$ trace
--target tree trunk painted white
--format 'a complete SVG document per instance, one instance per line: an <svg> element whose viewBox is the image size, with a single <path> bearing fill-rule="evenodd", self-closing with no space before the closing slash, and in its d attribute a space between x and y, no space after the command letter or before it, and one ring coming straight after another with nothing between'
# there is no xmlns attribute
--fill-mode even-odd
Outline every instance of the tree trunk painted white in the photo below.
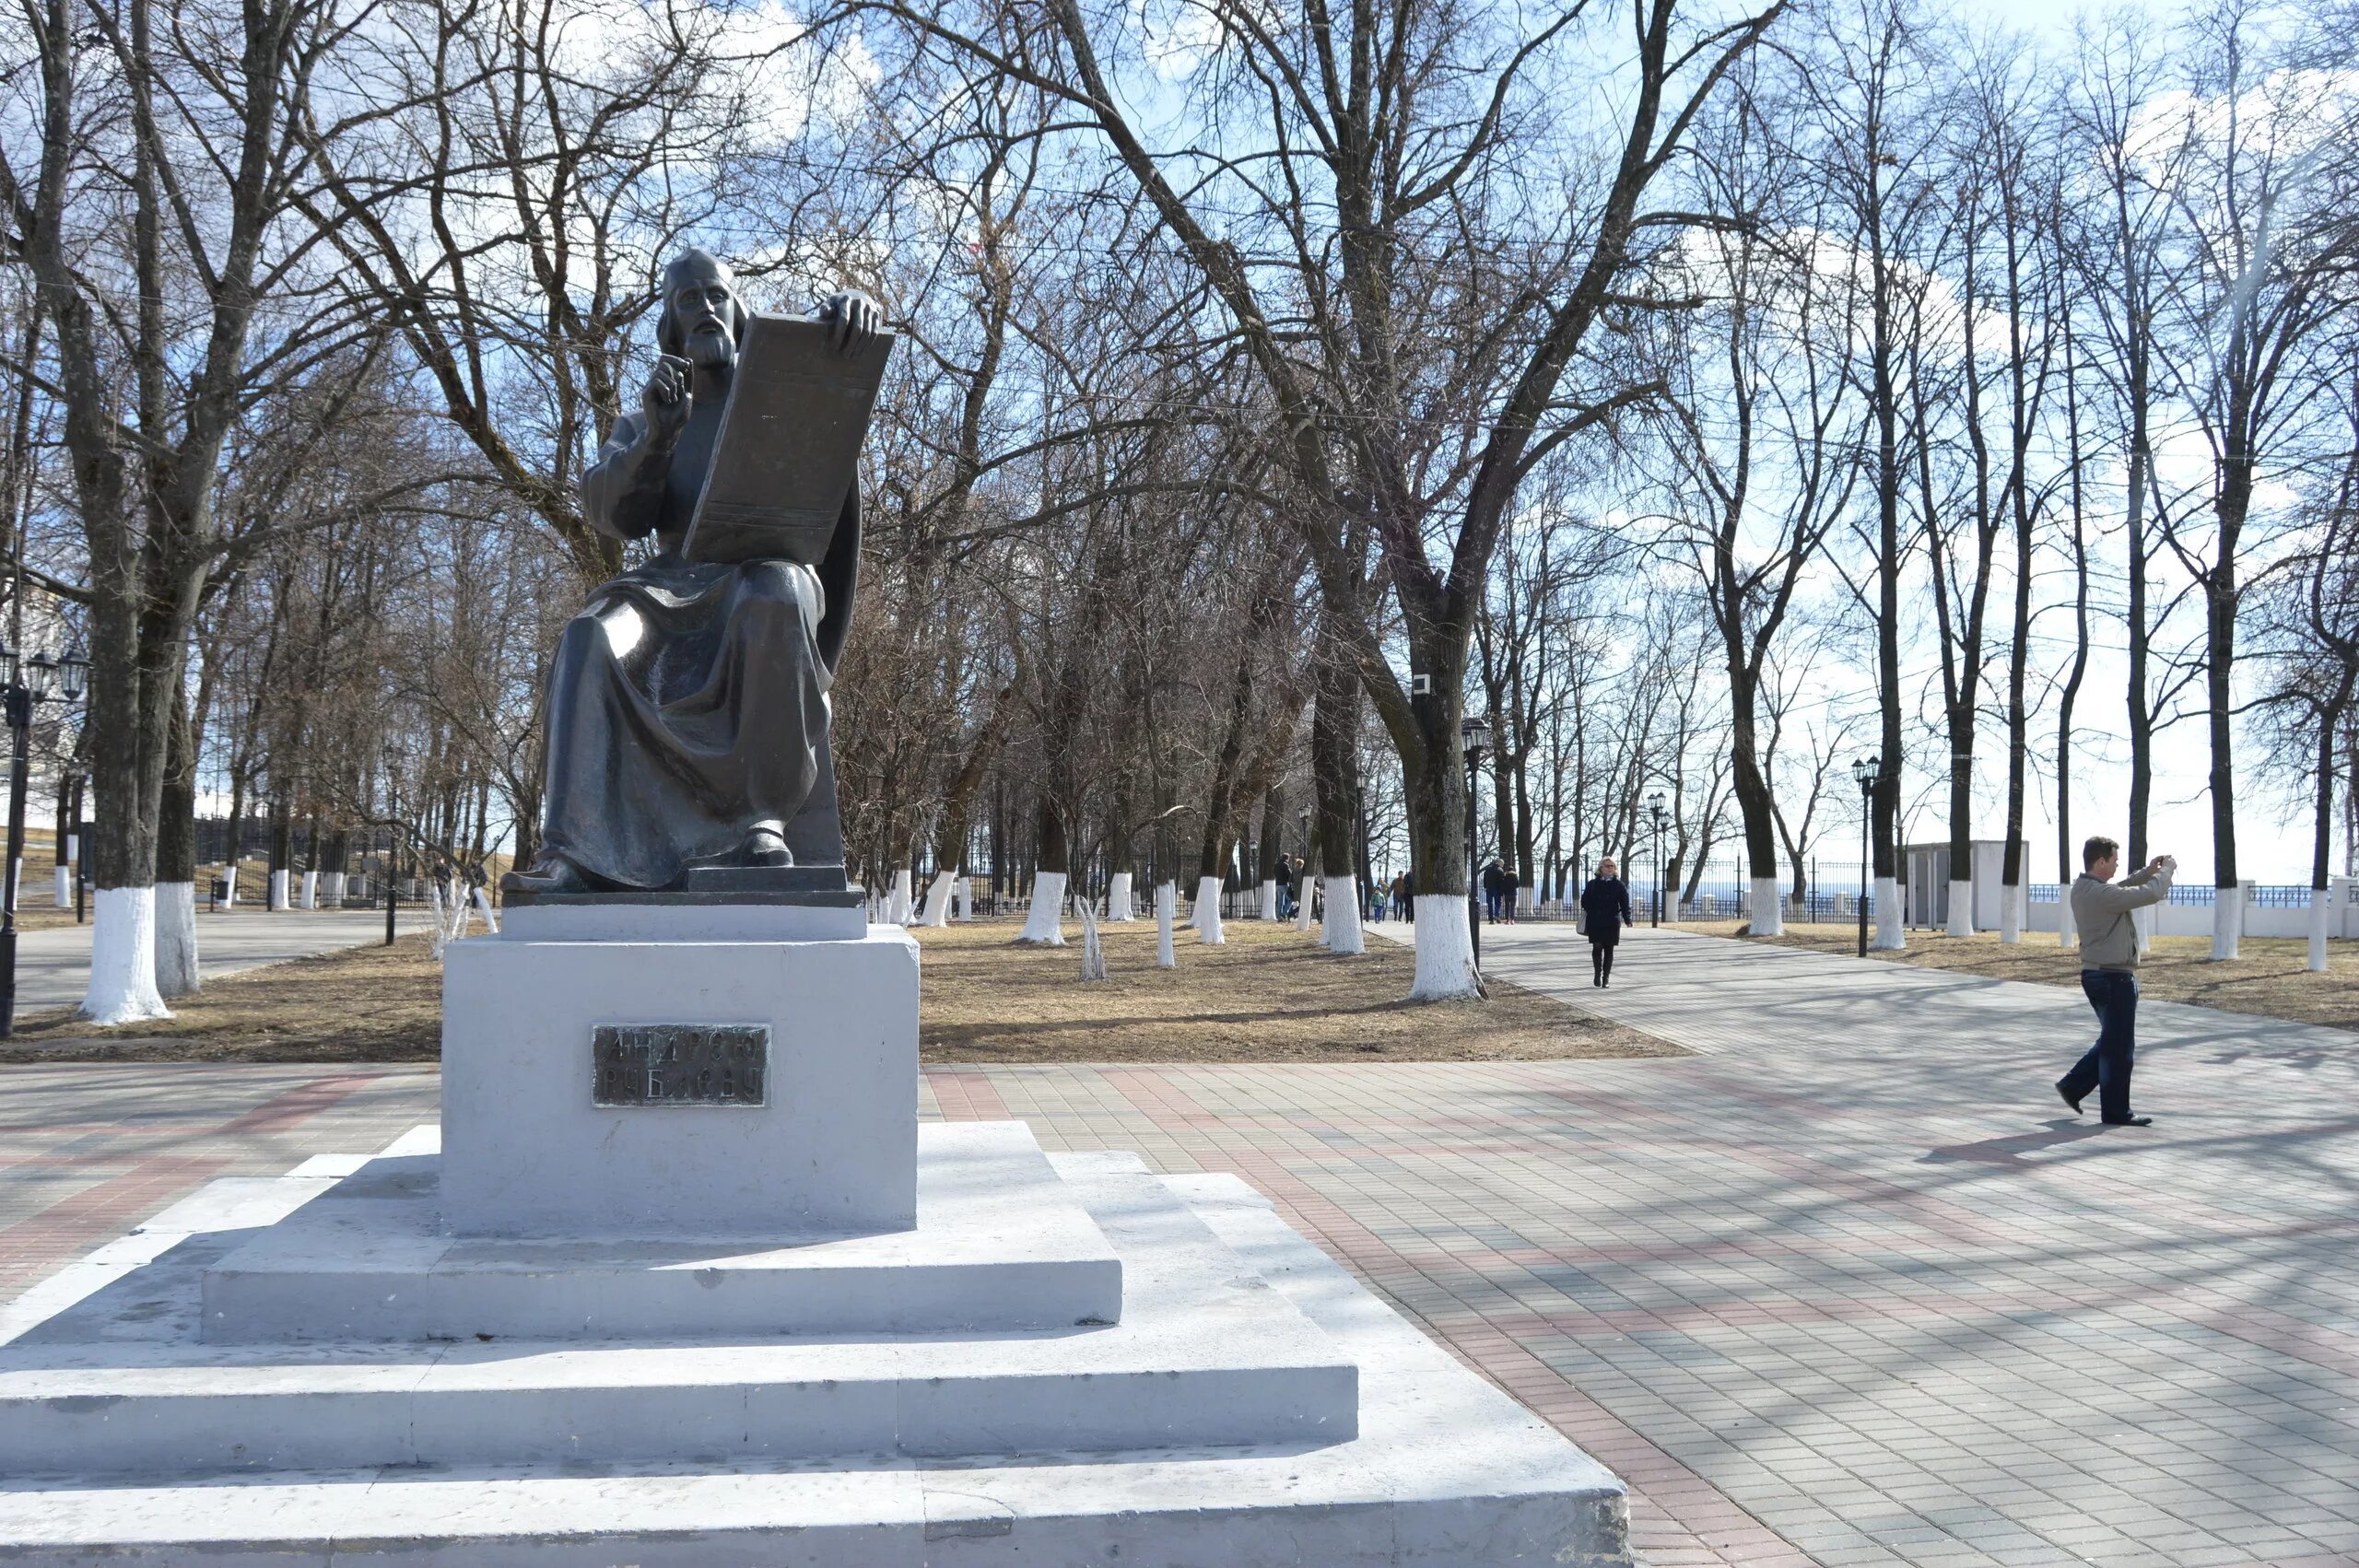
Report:
<svg viewBox="0 0 2359 1568"><path fill-rule="evenodd" d="M936 873L927 892L921 925L940 928L947 925L954 884L957 879L954 870L943 870Z"/></svg>
<svg viewBox="0 0 2359 1568"><path fill-rule="evenodd" d="M956 877L953 889L955 904L953 919L963 921L972 919L972 880L969 876L960 875Z"/></svg>
<svg viewBox="0 0 2359 1568"><path fill-rule="evenodd" d="M1306 872L1302 877L1297 889L1297 906L1293 928L1298 932L1307 931L1313 922L1315 907L1320 902L1315 891L1316 885ZM1327 879L1331 886L1335 879Z"/></svg>
<svg viewBox="0 0 2359 1568"><path fill-rule="evenodd" d="M2132 911L2132 922L2138 951L2142 956L2150 952L2159 917L2156 906L2145 906Z"/></svg>
<svg viewBox="0 0 2359 1568"><path fill-rule="evenodd" d="M473 890L473 902L477 912L481 917L489 933L497 935L499 929L497 915L489 898L487 886L478 886Z"/></svg>
<svg viewBox="0 0 2359 1568"><path fill-rule="evenodd" d="M323 906L330 908L342 908L347 896L348 885L347 872L334 871L323 873L319 899Z"/></svg>
<svg viewBox="0 0 2359 1568"><path fill-rule="evenodd" d="M1468 900L1460 895L1419 893L1415 898L1414 942L1415 968L1410 1000L1427 1000L1481 997L1485 994L1473 962Z"/></svg>
<svg viewBox="0 0 2359 1568"><path fill-rule="evenodd" d="M1277 921L1283 919L1278 901L1278 885L1273 879L1262 881L1259 887L1259 918L1264 921Z"/></svg>
<svg viewBox="0 0 2359 1568"><path fill-rule="evenodd" d="M1155 904L1158 935L1157 965L1164 968L1177 967L1174 930L1176 919L1177 891L1176 883L1165 882L1157 884L1155 891Z"/></svg>
<svg viewBox="0 0 2359 1568"><path fill-rule="evenodd" d="M427 888L430 917L433 926L431 946L434 956L440 961L448 940L446 908L440 883L429 881ZM275 878L285 873L274 873Z"/></svg>
<svg viewBox="0 0 2359 1568"><path fill-rule="evenodd" d="M57 907L64 908L71 906L73 899L73 872L69 866L61 865L55 868L53 879L53 898Z"/></svg>
<svg viewBox="0 0 2359 1568"><path fill-rule="evenodd" d="M887 922L907 926L914 915L914 896L913 873L908 867L896 870L886 917Z"/></svg>
<svg viewBox="0 0 2359 1568"><path fill-rule="evenodd" d="M1195 920L1201 944L1225 945L1225 935L1220 907L1222 889L1222 879L1215 874L1200 878L1196 897Z"/></svg>
<svg viewBox="0 0 2359 1568"><path fill-rule="evenodd" d="M1083 929L1082 957L1080 977L1083 982L1103 982L1109 977L1093 900L1078 897L1074 902L1076 913Z"/></svg>
<svg viewBox="0 0 2359 1568"><path fill-rule="evenodd" d="M2077 945L2077 930L2071 905L2070 883L2059 888L2058 940L2060 947L2070 948Z"/></svg>
<svg viewBox="0 0 2359 1568"><path fill-rule="evenodd" d="M155 889L156 932L155 944L156 982L158 994L167 1000L196 993L202 988L193 883L158 883Z"/></svg>
<svg viewBox="0 0 2359 1568"><path fill-rule="evenodd" d="M1970 880L1952 879L1949 883L1947 934L1953 937L1969 937L1976 932L1973 898L1974 885Z"/></svg>
<svg viewBox="0 0 2359 1568"><path fill-rule="evenodd" d="M284 869L269 872L268 908L273 911L284 911L289 908L289 873Z"/></svg>
<svg viewBox="0 0 2359 1568"><path fill-rule="evenodd" d="M2311 891L2308 916L2306 968L2310 971L2323 973L2329 968L2329 939L2330 919L2333 910L2331 888L2314 887Z"/></svg>
<svg viewBox="0 0 2359 1568"><path fill-rule="evenodd" d="M1539 904L1536 888L1519 884L1516 893L1516 908L1519 916L1529 917L1537 913Z"/></svg>
<svg viewBox="0 0 2359 1568"><path fill-rule="evenodd" d="M2242 887L2225 887L2215 889L2212 939L2211 957L2212 961L2230 961L2238 956L2242 920Z"/></svg>
<svg viewBox="0 0 2359 1568"><path fill-rule="evenodd" d="M2023 885L2002 883L2001 887L2001 942L2011 945L2020 944L2024 925L2024 903L2026 890Z"/></svg>
<svg viewBox="0 0 2359 1568"><path fill-rule="evenodd" d="M301 877L300 907L306 910L314 910L318 907L319 872L308 870Z"/></svg>
<svg viewBox="0 0 2359 1568"><path fill-rule="evenodd" d="M1109 879L1107 919L1116 922L1133 922L1136 918L1133 907L1133 873L1126 871L1113 872Z"/></svg>
<svg viewBox="0 0 2359 1568"><path fill-rule="evenodd" d="M233 861L226 866L224 874L225 891L222 905L224 908L234 908L238 895L239 866Z"/></svg>
<svg viewBox="0 0 2359 1568"><path fill-rule="evenodd" d="M1030 905L1026 923L1015 940L1019 942L1047 945L1066 945L1062 930L1062 911L1068 877L1064 872L1036 872Z"/></svg>
<svg viewBox="0 0 2359 1568"><path fill-rule="evenodd" d="M1356 879L1349 875L1325 878L1323 939L1327 950L1337 955L1356 955L1365 952ZM1310 901L1307 896L1303 901L1306 910Z"/></svg>
<svg viewBox="0 0 2359 1568"><path fill-rule="evenodd" d="M1756 937L1777 937L1783 933L1783 907L1781 879L1776 876L1750 878L1747 907L1751 934Z"/></svg>
<svg viewBox="0 0 2359 1568"><path fill-rule="evenodd" d="M94 926L90 976L82 1010L83 1016L100 1025L114 1025L170 1017L156 985L156 888L146 886L97 889L94 899Z"/></svg>
<svg viewBox="0 0 2359 1568"><path fill-rule="evenodd" d="M1906 947L1905 929L1902 918L1901 896L1896 877L1880 876L1875 879L1872 905L1875 930L1871 948L1877 951L1903 951Z"/></svg>

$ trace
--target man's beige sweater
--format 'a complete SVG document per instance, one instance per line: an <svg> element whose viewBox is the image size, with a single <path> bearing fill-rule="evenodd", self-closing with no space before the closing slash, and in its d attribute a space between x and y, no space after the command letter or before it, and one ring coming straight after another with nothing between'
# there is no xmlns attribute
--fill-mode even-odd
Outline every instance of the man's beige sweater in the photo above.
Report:
<svg viewBox="0 0 2359 1568"><path fill-rule="evenodd" d="M2138 965L2138 944L2132 917L2133 910L2162 902L2169 895L2171 872L2166 868L2136 872L2118 883L2111 883L2085 872L2074 881L2070 895L2075 927L2079 933L2083 967L2130 972Z"/></svg>

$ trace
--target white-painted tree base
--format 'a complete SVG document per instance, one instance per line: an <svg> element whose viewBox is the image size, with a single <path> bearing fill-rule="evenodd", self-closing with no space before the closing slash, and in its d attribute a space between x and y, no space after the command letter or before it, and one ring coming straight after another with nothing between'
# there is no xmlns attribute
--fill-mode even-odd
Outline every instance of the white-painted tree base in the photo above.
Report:
<svg viewBox="0 0 2359 1568"><path fill-rule="evenodd" d="M159 883L156 885L156 977L158 994L167 1000L194 994L202 989L201 970L193 883Z"/></svg>
<svg viewBox="0 0 2359 1568"><path fill-rule="evenodd" d="M2024 907L2026 890L2019 884L2002 884L2001 891L2001 917L2000 938L2002 944L2020 944L2024 927Z"/></svg>
<svg viewBox="0 0 2359 1568"><path fill-rule="evenodd" d="M1904 951L1906 947L1905 928L1902 917L1899 885L1895 877L1880 876L1874 879L1873 906L1874 935L1870 946L1876 951Z"/></svg>
<svg viewBox="0 0 2359 1568"><path fill-rule="evenodd" d="M907 926L913 916L914 887L912 872L906 867L895 872L888 922Z"/></svg>
<svg viewBox="0 0 2359 1568"><path fill-rule="evenodd" d="M2242 886L2216 887L2213 912L2213 926L2211 961L2231 961L2238 956L2242 920Z"/></svg>
<svg viewBox="0 0 2359 1568"><path fill-rule="evenodd" d="M1323 943L1335 955L1358 955L1366 951L1355 878L1347 875L1325 878ZM1307 896L1303 900L1306 911L1310 901Z"/></svg>
<svg viewBox="0 0 2359 1568"><path fill-rule="evenodd" d="M2315 886L2311 891L2308 913L2306 967L2311 972L2325 973L2329 966L2329 941L2333 907L2331 888Z"/></svg>
<svg viewBox="0 0 2359 1568"><path fill-rule="evenodd" d="M2060 885L2059 891L2058 936L2060 947L2070 948L2077 945L2077 930L2071 899L2071 883Z"/></svg>
<svg viewBox="0 0 2359 1568"><path fill-rule="evenodd" d="M1294 919L1294 929L1298 932L1307 932L1314 920L1314 907L1320 901L1314 891L1316 884L1306 872L1299 882L1297 889L1297 905ZM1329 880L1331 886L1334 878Z"/></svg>
<svg viewBox="0 0 2359 1568"><path fill-rule="evenodd" d="M1969 937L1976 933L1972 881L1952 879L1949 887L1946 934L1953 937Z"/></svg>
<svg viewBox="0 0 2359 1568"><path fill-rule="evenodd" d="M1107 920L1113 922L1134 922L1136 919L1133 904L1134 874L1130 872L1115 872L1109 877Z"/></svg>
<svg viewBox="0 0 2359 1568"><path fill-rule="evenodd" d="M1775 937L1783 934L1783 901L1780 879L1775 876L1766 877L1755 876L1749 880L1747 912L1752 935L1758 937Z"/></svg>
<svg viewBox="0 0 2359 1568"><path fill-rule="evenodd" d="M1177 968L1175 936L1177 899L1177 887L1175 883L1166 882L1157 884L1155 890L1155 905L1157 926L1157 965L1163 968Z"/></svg>
<svg viewBox="0 0 2359 1568"><path fill-rule="evenodd" d="M97 889L95 894L91 969L81 1014L95 1024L109 1026L170 1017L156 984L156 888L149 886Z"/></svg>
<svg viewBox="0 0 2359 1568"><path fill-rule="evenodd" d="M349 890L347 873L340 871L332 871L322 874L320 900L323 907L333 909L339 909L343 907Z"/></svg>
<svg viewBox="0 0 2359 1568"><path fill-rule="evenodd" d="M1200 877L1196 896L1194 922L1200 944L1224 945L1225 938L1221 910L1222 882L1218 876Z"/></svg>
<svg viewBox="0 0 2359 1568"><path fill-rule="evenodd" d="M53 896L56 907L62 908L70 907L73 900L73 872L69 867L60 866L55 869L53 879Z"/></svg>
<svg viewBox="0 0 2359 1568"><path fill-rule="evenodd" d="M1459 894L1418 894L1415 898L1414 940L1415 968L1410 1000L1429 1000L1483 997L1484 993L1473 959L1468 900Z"/></svg>
<svg viewBox="0 0 2359 1568"><path fill-rule="evenodd" d="M1066 945L1062 930L1062 914L1068 877L1064 872L1036 872L1031 901L1025 924L1015 940L1020 942L1051 945Z"/></svg>
<svg viewBox="0 0 2359 1568"><path fill-rule="evenodd" d="M490 900L488 887L477 886L473 891L472 896L475 907L484 922L487 931L494 935L499 933L499 924L496 910Z"/></svg>
<svg viewBox="0 0 2359 1568"><path fill-rule="evenodd" d="M929 927L944 927L947 924L957 874L955 871L945 870L937 872L929 886L920 924Z"/></svg>
<svg viewBox="0 0 2359 1568"><path fill-rule="evenodd" d="M1277 921L1283 919L1278 901L1278 883L1273 879L1262 882L1258 888L1259 905L1259 918L1264 921Z"/></svg>
<svg viewBox="0 0 2359 1568"><path fill-rule="evenodd" d="M2132 924L2136 938L2138 951L2142 956L2150 952L2158 918L2154 906L2146 906L2132 911Z"/></svg>
<svg viewBox="0 0 2359 1568"><path fill-rule="evenodd" d="M233 863L227 867L224 877L225 889L222 903L223 909L234 908L237 901L239 887L239 867Z"/></svg>
<svg viewBox="0 0 2359 1568"><path fill-rule="evenodd" d="M268 908L275 912L282 912L290 908L290 881L288 871L280 870L269 872L268 897Z"/></svg>
<svg viewBox="0 0 2359 1568"><path fill-rule="evenodd" d="M957 877L954 885L954 919L962 921L972 919L972 888L971 878L961 875Z"/></svg>
<svg viewBox="0 0 2359 1568"><path fill-rule="evenodd" d="M301 876L299 907L306 910L314 910L318 907L319 876L318 872L307 872Z"/></svg>

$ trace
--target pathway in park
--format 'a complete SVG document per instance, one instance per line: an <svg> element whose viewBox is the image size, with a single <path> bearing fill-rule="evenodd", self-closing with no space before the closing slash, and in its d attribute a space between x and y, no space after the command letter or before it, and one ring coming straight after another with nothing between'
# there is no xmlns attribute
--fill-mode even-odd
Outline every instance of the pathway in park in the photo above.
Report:
<svg viewBox="0 0 2359 1568"><path fill-rule="evenodd" d="M2359 1547L2359 1036L2187 1008L2147 1010L2138 1098L2154 1129L2103 1131L2065 1116L2048 1085L2092 1031L2075 993L1672 933L1637 933L1607 993L1589 988L1586 950L1569 930L1534 927L1485 933L1490 969L1689 1044L1696 1057L1634 1061L1253 1067L931 1069L928 1115L1028 1118L1051 1146L1136 1148L1163 1168L1237 1171L1457 1354L1517 1394L1631 1482L1636 1541L1649 1564L2087 1564L2351 1568ZM371 1148L435 1112L429 1070L54 1064L0 1071L0 1294L7 1293L214 1176L284 1169L314 1152Z"/></svg>
<svg viewBox="0 0 2359 1568"><path fill-rule="evenodd" d="M275 912L254 907L211 915L200 907L196 921L201 962L207 976L217 976L383 939L383 910L294 910ZM18 1006L24 1012L81 1003L88 988L92 927L88 923L19 933ZM399 930L426 930L426 915L405 909L396 912Z"/></svg>

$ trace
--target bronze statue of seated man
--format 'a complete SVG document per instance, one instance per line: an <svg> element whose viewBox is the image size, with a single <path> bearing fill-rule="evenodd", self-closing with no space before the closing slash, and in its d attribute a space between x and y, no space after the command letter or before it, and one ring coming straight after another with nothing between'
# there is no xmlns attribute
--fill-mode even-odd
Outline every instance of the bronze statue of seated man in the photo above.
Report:
<svg viewBox="0 0 2359 1568"><path fill-rule="evenodd" d="M685 888L700 869L842 865L829 746L827 693L844 645L858 574L861 529L856 483L816 568L780 558L735 565L688 561L680 552L705 482L747 317L727 267L700 250L687 250L665 269L657 336L661 354L634 413L620 416L581 485L587 520L604 534L626 542L654 535L659 553L597 589L560 638L546 690L547 756L541 841L530 870L507 877L503 889L526 895ZM877 308L861 294L838 293L820 310L837 349L852 350L881 328Z"/></svg>

